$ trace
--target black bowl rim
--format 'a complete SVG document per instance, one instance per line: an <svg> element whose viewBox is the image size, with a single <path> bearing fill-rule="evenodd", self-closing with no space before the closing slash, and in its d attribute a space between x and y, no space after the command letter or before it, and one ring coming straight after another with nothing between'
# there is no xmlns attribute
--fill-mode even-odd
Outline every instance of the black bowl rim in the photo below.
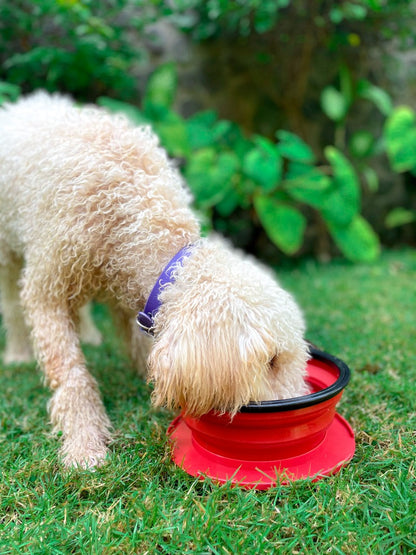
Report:
<svg viewBox="0 0 416 555"><path fill-rule="evenodd" d="M309 349L312 359L316 359L330 364L334 364L339 370L339 375L336 381L330 386L317 392L306 395L300 397L278 400L263 401L258 403L251 402L247 405L241 407L240 412L247 413L256 413L279 412L300 409L312 406L328 400L339 394L347 385L350 379L350 370L346 363L334 356L328 353L311 346Z"/></svg>

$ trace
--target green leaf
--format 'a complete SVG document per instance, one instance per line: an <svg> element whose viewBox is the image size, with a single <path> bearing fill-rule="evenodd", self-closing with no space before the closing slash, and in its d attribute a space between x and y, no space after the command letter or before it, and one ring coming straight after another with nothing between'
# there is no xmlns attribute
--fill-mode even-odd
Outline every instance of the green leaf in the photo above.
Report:
<svg viewBox="0 0 416 555"><path fill-rule="evenodd" d="M359 181L354 169L350 163L340 151L333 146L325 148L325 154L332 168L333 172L332 186L322 207L322 213L326 220L332 222L336 225L348 225L358 213L360 209L360 199L361 195Z"/></svg>
<svg viewBox="0 0 416 555"><path fill-rule="evenodd" d="M231 122L227 120L219 120L213 127L213 135L216 141L221 141L219 140L224 139L229 132L232 132L233 126L236 125Z"/></svg>
<svg viewBox="0 0 416 555"><path fill-rule="evenodd" d="M217 120L217 115L215 111L204 111L196 114L187 120L186 124L188 129L188 136L191 149L196 150L214 145L216 139L214 135L213 128Z"/></svg>
<svg viewBox="0 0 416 555"><path fill-rule="evenodd" d="M216 209L221 216L225 218L231 215L236 208L241 205L242 201L241 196L237 190L233 188L227 190L227 192L223 198L216 205Z"/></svg>
<svg viewBox="0 0 416 555"><path fill-rule="evenodd" d="M130 104L117 100L107 97L99 97L97 100L97 104L107 109L112 112L117 113L122 113L133 123L137 125L150 124L150 120L144 116L140 109Z"/></svg>
<svg viewBox="0 0 416 555"><path fill-rule="evenodd" d="M174 63L170 62L158 67L151 75L147 84L143 105L145 114L151 113L151 112L154 107L158 107L171 108L175 99L177 84L177 78L176 67Z"/></svg>
<svg viewBox="0 0 416 555"><path fill-rule="evenodd" d="M233 122L226 120L220 120L214 127L213 129L215 140L219 142L225 147L229 148L242 160L248 151L252 149L253 145L251 140L247 139L244 135L240 126Z"/></svg>
<svg viewBox="0 0 416 555"><path fill-rule="evenodd" d="M158 121L153 122L154 129L160 138L162 144L167 150L170 155L176 157L188 156L190 148L189 144L188 131L185 121L176 113L167 109Z"/></svg>
<svg viewBox="0 0 416 555"><path fill-rule="evenodd" d="M184 175L190 187L196 198L197 204L202 206L207 205L212 205L223 197L224 193L217 185L217 183L213 183L210 174L215 163L216 156L216 152L214 148L205 148L193 154L184 169Z"/></svg>
<svg viewBox="0 0 416 555"><path fill-rule="evenodd" d="M389 212L386 218L385 223L386 227L391 228L407 224L412 223L416 220L416 212L414 211L398 207Z"/></svg>
<svg viewBox="0 0 416 555"><path fill-rule="evenodd" d="M237 157L234 153L230 151L231 152L222 152L218 155L217 162L217 168L214 168L214 175L217 175L217 178L225 181L230 182L235 173L240 169L240 163Z"/></svg>
<svg viewBox="0 0 416 555"><path fill-rule="evenodd" d="M346 2L331 8L329 12L330 19L334 24L338 24L344 20L361 20L365 19L367 14L367 10L366 6L355 4L351 2Z"/></svg>
<svg viewBox="0 0 416 555"><path fill-rule="evenodd" d="M328 221L328 227L335 242L345 256L350 260L354 262L372 262L379 256L380 250L380 246L378 237L370 225L361 215L357 214L347 226L340 226Z"/></svg>
<svg viewBox="0 0 416 555"><path fill-rule="evenodd" d="M387 120L384 132L385 136L387 150L391 165L395 171L402 172L412 170L416 167L416 114L410 107L402 106L395 109Z"/></svg>
<svg viewBox="0 0 416 555"><path fill-rule="evenodd" d="M291 197L298 201L303 202L318 209L321 209L327 197L329 189L331 185L331 179L317 168L309 165L301 164L294 162L290 162L284 181L282 184L285 190L289 193Z"/></svg>
<svg viewBox="0 0 416 555"><path fill-rule="evenodd" d="M379 186L379 179L377 174L375 170L369 166L365 166L362 170L362 174L364 178L367 183L368 188L371 192L375 192L378 190Z"/></svg>
<svg viewBox="0 0 416 555"><path fill-rule="evenodd" d="M282 172L282 161L280 156L273 143L262 137L257 137L255 140L257 146L248 152L245 156L243 162L243 170L247 176L257 183L265 192L272 191L278 184L281 178Z"/></svg>
<svg viewBox="0 0 416 555"><path fill-rule="evenodd" d="M283 130L277 131L276 136L279 140L277 147L278 152L284 157L292 161L307 163L315 163L315 157L311 148L298 136L290 132Z"/></svg>
<svg viewBox="0 0 416 555"><path fill-rule="evenodd" d="M357 86L357 92L358 96L371 102L378 108L383 115L389 116L392 111L393 106L392 101L388 93L383 89L372 84L366 80L360 80Z"/></svg>
<svg viewBox="0 0 416 555"><path fill-rule="evenodd" d="M197 112L187 120L190 124L192 122L197 123L206 127L212 128L214 124L218 121L218 116L216 110L206 110Z"/></svg>
<svg viewBox="0 0 416 555"><path fill-rule="evenodd" d="M21 92L20 87L11 83L0 81L0 105L7 101L16 101L19 96Z"/></svg>
<svg viewBox="0 0 416 555"><path fill-rule="evenodd" d="M329 14L331 22L335 24L338 24L342 22L344 18L344 15L342 11L339 7L336 6L331 8Z"/></svg>
<svg viewBox="0 0 416 555"><path fill-rule="evenodd" d="M274 3L260 2L257 9L254 13L254 27L257 33L263 33L270 30L275 26L277 17L276 9L276 5Z"/></svg>
<svg viewBox="0 0 416 555"><path fill-rule="evenodd" d="M215 149L211 148L205 148L193 154L185 168L184 173L191 189L195 195L196 201L199 207L204 208L211 207L224 199L224 198L232 188L232 180L239 167L239 159L231 152L225 152L218 155Z"/></svg>
<svg viewBox="0 0 416 555"><path fill-rule="evenodd" d="M350 150L353 156L357 158L363 158L367 157L372 154L375 142L374 136L369 131L361 130L352 134L349 143Z"/></svg>
<svg viewBox="0 0 416 555"><path fill-rule="evenodd" d="M323 110L327 117L336 122L342 121L345 117L349 109L349 105L346 99L342 93L338 90L331 86L325 88L322 92L321 97L321 105Z"/></svg>
<svg viewBox="0 0 416 555"><path fill-rule="evenodd" d="M294 207L288 204L285 204L263 195L257 195L254 199L254 205L258 216L262 225L270 239L284 252L290 255L295 253L301 246L306 225L306 221L303 215Z"/></svg>
<svg viewBox="0 0 416 555"><path fill-rule="evenodd" d="M367 14L367 9L365 6L352 3L353 2L346 2L343 6L344 14L345 12L345 17L348 19L354 19L361 20L365 19L365 18Z"/></svg>

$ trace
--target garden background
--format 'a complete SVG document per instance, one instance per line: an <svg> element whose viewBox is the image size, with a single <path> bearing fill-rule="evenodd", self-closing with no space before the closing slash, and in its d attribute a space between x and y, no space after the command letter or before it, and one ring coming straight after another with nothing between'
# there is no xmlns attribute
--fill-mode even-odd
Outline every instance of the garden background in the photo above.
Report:
<svg viewBox="0 0 416 555"><path fill-rule="evenodd" d="M94 474L83 472L63 473L55 454L57 441L48 434L45 408L48 396L33 365L1 368L0 420L0 553L301 553L408 553L416 550L415 422L416 236L416 60L415 1L405 0L206 0L36 0L3 0L0 4L0 105L39 88L70 94L79 103L93 102L128 115L134 122L152 125L188 182L206 232L214 229L276 269L283 284L295 294L306 315L309 339L349 363L354 374L339 410L357 430L357 453L351 464L338 475L316 485L306 482L257 493L195 481L172 466L164 433L173 414L150 407L149 388L132 373L104 307L96 305L93 312L105 340L100 348L85 347L88 362L102 386L105 402L116 429L111 460Z"/></svg>

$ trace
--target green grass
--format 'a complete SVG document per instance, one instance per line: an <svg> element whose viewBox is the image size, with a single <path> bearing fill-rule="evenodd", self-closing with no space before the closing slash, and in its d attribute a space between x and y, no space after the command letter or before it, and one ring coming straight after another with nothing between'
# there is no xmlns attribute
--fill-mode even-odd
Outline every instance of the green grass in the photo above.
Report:
<svg viewBox="0 0 416 555"><path fill-rule="evenodd" d="M354 460L338 474L316 483L305 481L260 492L199 482L171 464L165 433L173 414L150 407L148 386L135 375L123 354L104 309L97 305L95 316L106 338L102 347L85 349L90 368L99 380L106 406L116 429L110 461L96 472L80 471L62 472L57 457L57 440L48 432L46 405L49 396L34 365L3 368L0 373L0 553L66 554L155 553L181 554L322 553L416 553L416 251L385 252L378 263L368 266L354 266L339 261L326 266L310 261L279 272L281 282L294 293L303 308L308 322L308 338L319 346L345 360L352 369L353 376L338 409L354 427L358 444Z"/></svg>

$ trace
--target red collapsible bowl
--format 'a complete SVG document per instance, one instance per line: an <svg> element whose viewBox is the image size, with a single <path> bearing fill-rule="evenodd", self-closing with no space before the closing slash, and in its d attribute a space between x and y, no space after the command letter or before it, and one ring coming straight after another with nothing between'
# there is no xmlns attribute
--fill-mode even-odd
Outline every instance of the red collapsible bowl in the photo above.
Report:
<svg viewBox="0 0 416 555"><path fill-rule="evenodd" d="M311 394L296 398L247 404L231 419L228 414L221 415L211 412L197 419L182 414L171 423L168 432L172 447L172 457L175 463L193 476L208 477L222 483L229 481L248 488L267 489L280 483L309 478L316 480L336 472L352 458L355 450L354 434L349 424L335 410L350 377L350 370L344 362L322 351L311 349L311 356L307 368L307 381Z"/></svg>

